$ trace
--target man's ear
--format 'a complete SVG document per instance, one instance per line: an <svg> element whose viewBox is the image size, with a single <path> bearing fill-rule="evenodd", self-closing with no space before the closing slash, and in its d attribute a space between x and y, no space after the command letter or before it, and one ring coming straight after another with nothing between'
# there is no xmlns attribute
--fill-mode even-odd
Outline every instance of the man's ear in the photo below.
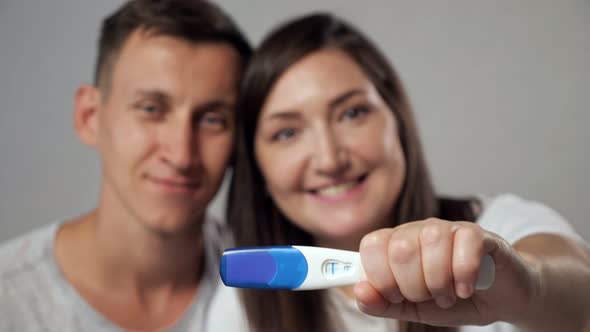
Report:
<svg viewBox="0 0 590 332"><path fill-rule="evenodd" d="M80 86L76 92L74 100L74 108L73 117L74 127L78 136L83 143L89 146L94 147L98 144L98 128L99 124L98 117L98 111L100 104L100 93L97 87L86 84Z"/></svg>

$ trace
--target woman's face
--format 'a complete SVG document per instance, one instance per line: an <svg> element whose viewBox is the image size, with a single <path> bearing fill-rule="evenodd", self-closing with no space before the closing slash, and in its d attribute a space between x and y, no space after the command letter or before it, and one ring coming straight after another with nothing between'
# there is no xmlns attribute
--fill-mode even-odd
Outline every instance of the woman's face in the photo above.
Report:
<svg viewBox="0 0 590 332"><path fill-rule="evenodd" d="M377 228L385 226L400 192L405 175L405 162L397 131L394 115L360 67L345 52L327 49L310 54L294 64L276 82L264 103L258 121L258 127L255 137L256 157L270 194L283 213L295 224L310 233L320 245L357 246L361 236Z"/></svg>

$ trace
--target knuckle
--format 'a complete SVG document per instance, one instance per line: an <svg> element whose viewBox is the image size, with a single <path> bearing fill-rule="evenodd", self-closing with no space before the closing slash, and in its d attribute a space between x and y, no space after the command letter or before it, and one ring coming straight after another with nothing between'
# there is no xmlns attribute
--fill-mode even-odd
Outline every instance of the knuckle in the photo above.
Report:
<svg viewBox="0 0 590 332"><path fill-rule="evenodd" d="M362 237L360 244L359 245L359 250L362 251L367 248L370 247L374 246L377 242L378 244L378 237L377 235L373 233L370 233Z"/></svg>
<svg viewBox="0 0 590 332"><path fill-rule="evenodd" d="M420 235L420 239L422 243L429 244L433 244L438 242L441 240L443 232L441 225L437 224L431 224L426 226L421 230Z"/></svg>
<svg viewBox="0 0 590 332"><path fill-rule="evenodd" d="M387 243L389 236L390 231L389 233L384 230L380 230L369 233L362 238L360 243L359 246L359 250L362 250L370 247L381 246Z"/></svg>
<svg viewBox="0 0 590 332"><path fill-rule="evenodd" d="M481 229L478 225L463 225L457 230L457 234L463 239L465 240L476 241L483 241L483 233Z"/></svg>
<svg viewBox="0 0 590 332"><path fill-rule="evenodd" d="M414 257L418 250L416 244L412 241L406 238L398 237L392 237L389 243L388 250L388 254L391 260L396 263L404 263L409 261Z"/></svg>
<svg viewBox="0 0 590 332"><path fill-rule="evenodd" d="M441 219L439 219L434 217L430 217L424 220L427 223L437 223L441 222Z"/></svg>

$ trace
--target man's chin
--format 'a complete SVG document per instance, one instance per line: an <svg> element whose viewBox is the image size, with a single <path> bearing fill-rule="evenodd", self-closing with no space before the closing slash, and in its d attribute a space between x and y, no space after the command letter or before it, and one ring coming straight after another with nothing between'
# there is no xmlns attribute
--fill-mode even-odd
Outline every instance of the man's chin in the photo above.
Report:
<svg viewBox="0 0 590 332"><path fill-rule="evenodd" d="M164 237L173 237L193 235L197 235L201 233L202 229L203 219L202 217L186 216L180 216L170 217L164 218L160 218L157 220L145 220L144 225L149 231Z"/></svg>

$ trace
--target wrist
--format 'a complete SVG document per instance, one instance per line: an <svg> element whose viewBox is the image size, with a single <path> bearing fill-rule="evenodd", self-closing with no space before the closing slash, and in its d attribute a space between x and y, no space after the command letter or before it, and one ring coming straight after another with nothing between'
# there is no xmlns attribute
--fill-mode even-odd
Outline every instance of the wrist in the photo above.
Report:
<svg viewBox="0 0 590 332"><path fill-rule="evenodd" d="M521 301L516 301L512 302L513 305L504 306L506 311L499 313L500 320L519 327L524 331L528 331L527 328L531 328L532 324L537 323L542 320L539 315L542 315L544 303L543 297L543 290L544 286L543 277L543 265L542 261L538 256L524 252L519 252L518 255L522 264L516 264L515 268L522 269L522 273L515 273L515 275L521 275L522 280L515 280L515 286L519 288L518 293L521 293Z"/></svg>

